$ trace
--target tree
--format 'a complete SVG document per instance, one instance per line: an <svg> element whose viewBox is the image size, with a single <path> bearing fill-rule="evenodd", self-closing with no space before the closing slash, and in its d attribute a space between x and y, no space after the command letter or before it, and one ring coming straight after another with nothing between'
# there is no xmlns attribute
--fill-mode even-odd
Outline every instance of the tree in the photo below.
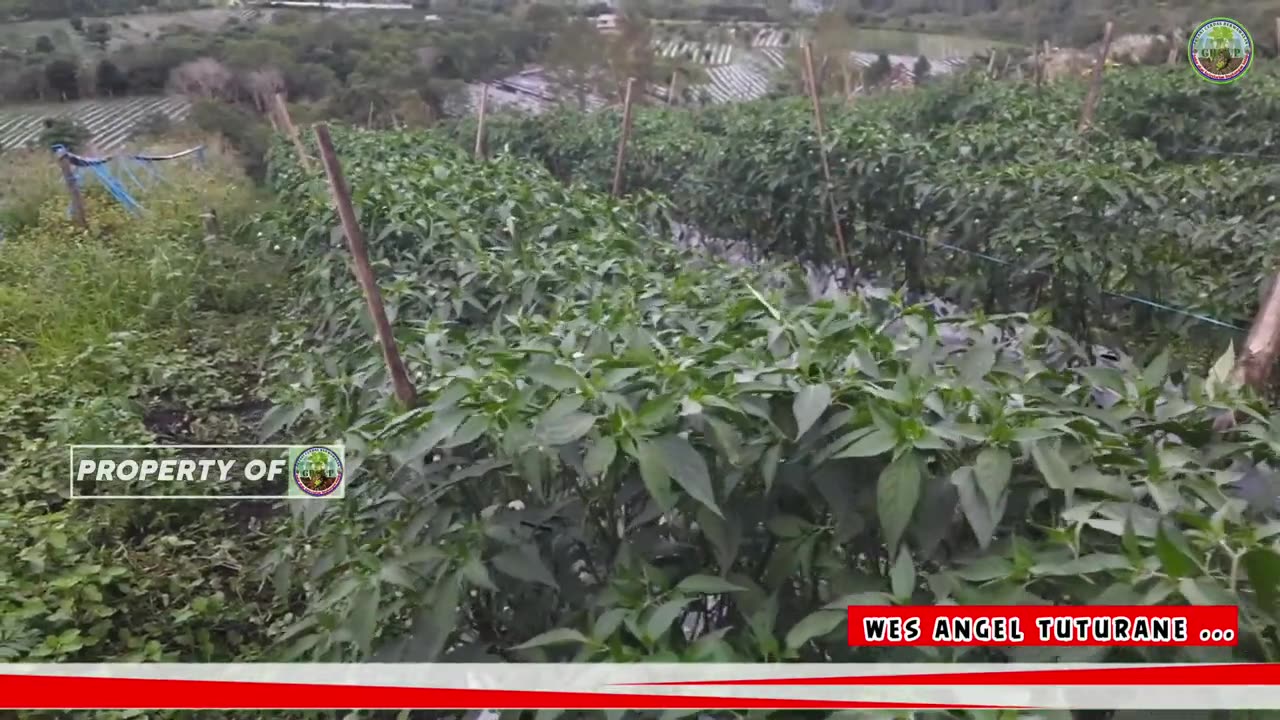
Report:
<svg viewBox="0 0 1280 720"><path fill-rule="evenodd" d="M639 84L639 97L644 98L647 83L660 79L655 76L652 28L646 17L634 9L630 14L623 15L619 20L618 32L607 39L606 57L615 88L613 94L620 103L624 96L628 78L635 78Z"/></svg>
<svg viewBox="0 0 1280 720"><path fill-rule="evenodd" d="M86 39L90 42L98 46L100 50L104 51L111 38L111 28L109 24L104 22L95 22L87 27L85 34Z"/></svg>
<svg viewBox="0 0 1280 720"><path fill-rule="evenodd" d="M219 62L211 58L203 58L180 65L170 75L169 85L173 91L195 98L226 101L234 99L236 89L233 74Z"/></svg>
<svg viewBox="0 0 1280 720"><path fill-rule="evenodd" d="M586 110L588 97L601 91L608 81L602 62L605 53L606 41L590 20L578 19L567 24L561 33L554 36L546 56L544 64L559 92L574 97L580 110Z"/></svg>
<svg viewBox="0 0 1280 720"><path fill-rule="evenodd" d="M273 112L275 94L285 92L286 84L283 74L273 66L249 72L244 78L243 84L253 99L255 105L261 113Z"/></svg>
<svg viewBox="0 0 1280 720"><path fill-rule="evenodd" d="M876 60L868 67L864 75L865 83L865 87L870 88L875 87L887 81L892 71L892 64L887 54L882 52L878 56Z"/></svg>
<svg viewBox="0 0 1280 720"><path fill-rule="evenodd" d="M126 93L129 89L128 80L126 76L115 63L108 59L104 59L99 62L96 70L97 82L97 88L100 93L105 93L109 96L113 96Z"/></svg>
<svg viewBox="0 0 1280 720"><path fill-rule="evenodd" d="M77 98L79 89L78 76L78 66L71 60L61 58L48 63L45 67L44 74L49 87L52 91L59 94L65 99Z"/></svg>
<svg viewBox="0 0 1280 720"><path fill-rule="evenodd" d="M256 180L264 179L266 171L266 156L271 144L271 130L260 118L240 106L201 99L194 104L191 114L191 121L202 131L219 134L225 138L243 159L247 174Z"/></svg>
<svg viewBox="0 0 1280 720"><path fill-rule="evenodd" d="M35 53L46 54L54 52L55 47L50 37L45 35L41 35L36 40L34 47Z"/></svg>
<svg viewBox="0 0 1280 720"><path fill-rule="evenodd" d="M920 55L913 66L914 81L917 86L923 84L928 81L931 66L926 56Z"/></svg>

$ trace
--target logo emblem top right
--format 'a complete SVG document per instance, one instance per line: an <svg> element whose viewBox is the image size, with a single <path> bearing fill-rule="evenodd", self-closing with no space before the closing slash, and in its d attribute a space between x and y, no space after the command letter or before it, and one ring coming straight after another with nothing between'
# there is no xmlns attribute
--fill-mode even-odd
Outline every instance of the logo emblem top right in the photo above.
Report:
<svg viewBox="0 0 1280 720"><path fill-rule="evenodd" d="M1236 81L1245 74L1251 65L1255 49L1251 35L1241 24L1231 19L1219 17L1208 20L1198 26L1188 40L1188 56L1193 67L1202 78L1217 84L1226 84Z"/></svg>

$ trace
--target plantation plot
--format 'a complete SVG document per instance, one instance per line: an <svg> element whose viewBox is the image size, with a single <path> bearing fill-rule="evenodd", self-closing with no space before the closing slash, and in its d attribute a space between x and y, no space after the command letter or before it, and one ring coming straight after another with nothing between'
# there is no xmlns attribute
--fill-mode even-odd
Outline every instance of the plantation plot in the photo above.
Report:
<svg viewBox="0 0 1280 720"><path fill-rule="evenodd" d="M96 100L45 106L29 106L0 109L0 148L17 148L31 145L40 137L45 119L69 119L85 126L90 133L90 140L97 152L105 153L124 145L135 128L153 115L161 115L176 123L184 119L190 114L191 105L184 97L170 96L166 97L139 97L117 100Z"/></svg>
<svg viewBox="0 0 1280 720"><path fill-rule="evenodd" d="M1280 172L1258 151L1278 142L1277 72L1262 67L1248 87L1213 88L1177 69L1153 68L1110 75L1094 133L1081 137L1075 130L1084 88L1075 84L998 83L962 76L915 92L827 108L832 190L851 258L834 257L831 209L819 200L826 195L808 102L792 100L737 104L696 112L644 108L637 116L624 177L624 187L667 194L680 220L705 235L745 243L762 255L800 260L813 267L845 267L886 287L933 294L992 313L1050 311L1055 325L1085 341L1143 355L1152 344L1172 343L1179 358L1205 370L1251 321L1277 252L1272 226L1280 209ZM612 113L497 119L488 127L492 141L540 160L559 177L606 188L612 177L619 119ZM1226 119L1216 109L1230 99L1241 110Z"/></svg>
<svg viewBox="0 0 1280 720"><path fill-rule="evenodd" d="M712 66L726 65L731 62L733 54L733 47L727 44L703 43L676 40L659 43L657 47L657 56L665 58L684 59L689 61Z"/></svg>
<svg viewBox="0 0 1280 720"><path fill-rule="evenodd" d="M710 82L705 86L713 99L718 102L734 102L758 99L766 95L770 87L770 79L751 65L732 65L725 67L717 67L709 70Z"/></svg>
<svg viewBox="0 0 1280 720"><path fill-rule="evenodd" d="M1071 351L1071 339L1020 317L949 319L964 341L951 348L939 342L940 321L921 308L843 298L811 304L803 287L769 290L790 268L735 269L669 244L669 206L648 195L620 203L507 157L478 164L431 135L340 133L336 137L406 363L424 391L416 410L396 406L360 306L327 200L280 147L272 180L285 208L269 222L273 238L288 238L297 314L275 341L273 369L281 395L267 427L342 439L350 454L351 502L299 514L295 538L264 568L305 619L284 631L293 659L523 659L724 661L876 659L839 633L849 603L1143 603L1224 598L1240 605L1246 640L1233 653L1244 660L1269 655L1279 557L1220 479L1229 457L1271 458L1270 423L1261 413L1238 435L1209 437L1210 407L1247 407L1221 379L1183 377L1182 390L1167 389L1168 365L1104 370ZM1104 411L1091 398L1098 384L1120 388L1119 399ZM997 347L995 337L1018 336L1017 353ZM1193 651L1161 649L1161 659L1191 659ZM1156 659L1139 647L1130 658Z"/></svg>

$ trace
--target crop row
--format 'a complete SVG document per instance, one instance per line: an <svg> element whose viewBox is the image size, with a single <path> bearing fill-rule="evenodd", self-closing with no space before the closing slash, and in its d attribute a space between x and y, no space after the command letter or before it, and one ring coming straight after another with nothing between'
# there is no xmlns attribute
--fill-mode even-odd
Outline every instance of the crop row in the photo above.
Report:
<svg viewBox="0 0 1280 720"><path fill-rule="evenodd" d="M303 620L281 632L291 657L321 660L771 661L867 661L880 655L849 646L839 631L849 603L1094 604L1224 603L1240 606L1243 641L1230 651L1237 660L1272 656L1279 563L1273 536L1223 484L1235 476L1223 457L1271 458L1271 429L1261 414L1237 435L1212 436L1210 406L1243 408L1217 369L1207 382L1176 371L1181 389L1170 389L1167 356L1140 368L1092 368L1065 336L1019 318L952 318L945 343L940 321L918 308L846 298L810 303L802 290L772 290L764 270L733 268L675 247L667 238L666 203L644 194L622 202L558 181L539 166L507 157L476 164L435 135L342 132L335 135L405 361L421 392L415 409L395 404L322 180L299 169L282 143L271 174L283 208L261 227L292 263L296 312L273 341L271 371L281 402L266 416L267 429L343 439L349 454L350 491L344 504L298 504L296 533L263 569ZM1202 659L1191 650L1162 648L1162 661ZM1092 399L1101 386L1118 398L1105 410ZM1155 653L1134 648L1128 660L1155 660ZM1013 330L1017 348L994 344Z"/></svg>
<svg viewBox="0 0 1280 720"><path fill-rule="evenodd" d="M732 61L734 47L727 44L703 43L675 40L657 44L657 56L665 58L676 58L713 66L727 65Z"/></svg>
<svg viewBox="0 0 1280 720"><path fill-rule="evenodd" d="M1280 173L1273 162L1220 153L1265 150L1280 119L1276 72L1262 69L1245 88L1208 88L1183 72L1150 69L1110 76L1094 132L1081 138L1074 128L1084 88L1066 83L1045 88L967 78L903 96L830 107L827 146L833 173L831 188L850 255L835 258L832 223L810 108L802 101L771 101L714 108L700 113L647 108L637 116L625 174L626 188L662 192L672 198L682 220L710 236L744 241L761 252L826 266L847 264L894 286L938 294L997 313L1051 307L1057 323L1086 340L1131 349L1171 333L1223 348L1229 338L1213 325L1116 296L1127 295L1215 318L1226 325L1247 326L1278 249L1273 226L1280 214ZM577 117L506 118L490 126L493 140L542 161L558 176L608 188L618 134L616 112ZM1219 111L1225 101L1236 110L1225 116Z"/></svg>
<svg viewBox="0 0 1280 720"><path fill-rule="evenodd" d="M171 96L167 97L141 97L119 100L73 102L55 106L19 107L0 110L0 148L12 148L26 146L36 141L43 129L45 119L70 119L86 127L90 134L92 145L98 152L109 152L124 144L136 127L153 115L161 115L173 121L181 121L190 113L190 103L182 97Z"/></svg>

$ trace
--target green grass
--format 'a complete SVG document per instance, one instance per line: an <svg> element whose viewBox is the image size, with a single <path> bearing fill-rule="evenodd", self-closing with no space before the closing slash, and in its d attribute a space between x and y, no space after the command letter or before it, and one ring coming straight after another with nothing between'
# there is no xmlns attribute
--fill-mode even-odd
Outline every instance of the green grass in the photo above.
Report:
<svg viewBox="0 0 1280 720"><path fill-rule="evenodd" d="M0 246L0 545L21 549L0 559L0 659L166 661L229 661L255 658L267 644L266 628L273 620L270 594L252 581L249 569L263 554L272 509L228 507L210 513L208 503L68 503L65 499L67 445L99 442L154 443L162 431L155 417L186 418L185 442L232 444L254 442L261 399L256 365L273 324L272 297L279 265L259 255L257 238L238 231L237 223L253 219L260 199L231 158L212 152L204 169L178 163L166 169L166 183L139 197L147 209L145 217L128 217L111 199L92 192L88 199L89 229L78 229L66 218L64 197L55 183L34 184L21 201L38 210ZM44 180L50 165L42 152L0 167L0 188L19 186L23 177ZM200 214L212 207L226 220L219 238L206 243ZM67 611L32 617L24 608L64 607ZM66 717L102 717L89 713Z"/></svg>
<svg viewBox="0 0 1280 720"><path fill-rule="evenodd" d="M0 343L0 387L20 378L34 367L67 359L119 332L163 328L183 332L190 326L192 315L204 305L221 305L255 275L220 277L219 273L233 272L232 247L204 247L199 213L206 208L220 209L223 217L236 217L255 202L248 181L238 177L227 159L213 156L205 169L179 163L165 169L166 182L139 196L147 210L142 217L130 217L119 204L92 186L85 199L91 223L89 230L76 229L66 217L67 200L52 164L40 153L30 153L6 173L0 187L25 188L8 207L16 229L0 250Z"/></svg>

